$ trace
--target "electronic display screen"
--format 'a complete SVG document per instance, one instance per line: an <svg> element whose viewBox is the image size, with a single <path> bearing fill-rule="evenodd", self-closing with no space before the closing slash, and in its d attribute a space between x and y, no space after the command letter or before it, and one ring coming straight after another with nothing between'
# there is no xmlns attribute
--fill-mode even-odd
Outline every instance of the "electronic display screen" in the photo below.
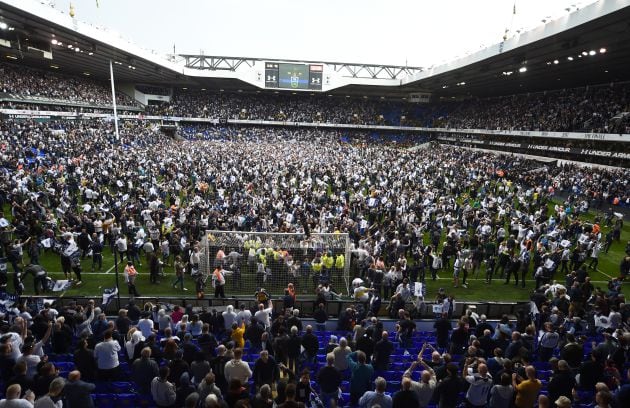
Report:
<svg viewBox="0 0 630 408"><path fill-rule="evenodd" d="M323 74L323 65L292 64L288 63L265 62L265 87L270 88L314 90L322 90Z"/></svg>
<svg viewBox="0 0 630 408"><path fill-rule="evenodd" d="M284 64L282 62L279 66L279 87L287 89L309 89L309 66L302 64Z"/></svg>

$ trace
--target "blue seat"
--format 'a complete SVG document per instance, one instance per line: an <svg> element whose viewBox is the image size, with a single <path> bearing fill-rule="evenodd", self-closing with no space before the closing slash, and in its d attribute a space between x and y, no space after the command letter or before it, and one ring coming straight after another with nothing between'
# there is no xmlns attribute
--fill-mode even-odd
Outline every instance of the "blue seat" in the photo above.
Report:
<svg viewBox="0 0 630 408"><path fill-rule="evenodd" d="M127 393L116 394L116 401L118 406L127 407L134 407L138 406L137 401L137 394Z"/></svg>
<svg viewBox="0 0 630 408"><path fill-rule="evenodd" d="M92 395L95 405L101 408L114 408L117 406L115 396L112 394L94 394Z"/></svg>
<svg viewBox="0 0 630 408"><path fill-rule="evenodd" d="M117 394L128 394L133 392L134 391L134 387L133 383L117 381L118 382L112 382L110 385L110 389L112 393Z"/></svg>

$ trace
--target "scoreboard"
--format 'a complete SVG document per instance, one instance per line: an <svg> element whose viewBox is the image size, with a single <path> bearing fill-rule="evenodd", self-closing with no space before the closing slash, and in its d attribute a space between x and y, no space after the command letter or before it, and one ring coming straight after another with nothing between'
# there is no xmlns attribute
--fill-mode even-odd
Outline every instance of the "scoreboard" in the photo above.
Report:
<svg viewBox="0 0 630 408"><path fill-rule="evenodd" d="M323 65L313 65L269 62L265 62L265 88L299 89L322 90L322 83Z"/></svg>

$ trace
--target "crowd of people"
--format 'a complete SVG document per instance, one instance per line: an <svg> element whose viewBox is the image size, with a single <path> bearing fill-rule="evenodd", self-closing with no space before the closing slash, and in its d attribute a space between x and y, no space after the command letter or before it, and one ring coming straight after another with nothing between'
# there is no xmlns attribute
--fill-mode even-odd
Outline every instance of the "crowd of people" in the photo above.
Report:
<svg viewBox="0 0 630 408"><path fill-rule="evenodd" d="M406 309L398 310L393 331L384 328L385 322L351 305L339 315L336 331L325 330L328 318L324 303L314 312L315 327L302 321L300 311L286 304L279 308L268 296L257 297L253 307L229 305L222 310L146 302L143 306L132 300L111 321L92 299L85 305L44 303L41 307L21 302L0 317L0 376L5 396L0 406L17 407L94 407L96 390L130 386L149 406L166 407L215 408L335 406L384 407L397 408L438 406L448 408L460 405L495 408L572 407L622 408L630 401L630 312L621 293L593 293L594 301L576 294L590 286L588 279L579 285L577 279L568 292L562 285L549 286L534 293L532 314L522 310L515 322L506 316L494 324L469 307L453 326L452 310L444 311L433 325L434 330L420 330ZM579 310L590 305L599 310L600 318L595 322L579 319ZM599 308L610 308L609 320L603 319L607 312Z"/></svg>
<svg viewBox="0 0 630 408"><path fill-rule="evenodd" d="M604 86L568 89L519 95L472 99L441 106L442 111L433 121L433 127L442 127L472 129L543 131L576 132L628 133L630 123L626 115L616 119L612 118L630 110L630 97L627 85L622 84Z"/></svg>
<svg viewBox="0 0 630 408"><path fill-rule="evenodd" d="M20 65L1 63L0 68L0 92L27 97L41 97L65 101L78 104L86 104L110 106L112 100L111 89L108 84L89 79L31 68ZM118 91L117 96L117 103L121 106L137 106L140 105L130 97Z"/></svg>
<svg viewBox="0 0 630 408"><path fill-rule="evenodd" d="M305 281L288 275L283 307L274 309L271 299L259 299L253 310L228 308L223 312L147 304L141 311L133 301L111 322L95 303L31 310L22 304L6 312L0 325L0 364L6 399L0 406L90 406L95 381L112 381L130 373L140 394L150 394L158 407L274 406L293 407L319 399L326 407L337 398L344 379L348 381L348 404L372 407L455 406L461 391L468 406L529 408L536 404L566 408L592 390L597 407L624 406L629 392L625 371L628 363L630 311L625 304L622 283L630 270L630 247L626 250L605 291L594 286L590 275L613 246L620 249L623 220L616 208L630 204L630 170L545 166L539 162L433 144L425 150L405 148L426 140L402 135L369 133L334 130L224 126L184 127L176 139L163 135L157 126L138 121L122 123L119 138L108 121L0 121L0 203L10 214L0 213L1 250L9 265L0 283L22 295L24 277L32 274L36 293L45 284L40 257L58 257L60 269L78 285L92 276L80 275L87 264L99 271L105 251L116 252L126 261L125 278L130 294L137 297L135 266L147 259L153 284L160 264L174 268L178 285L199 267L200 240L207 229L310 234L348 232L353 256L349 261L356 304L339 315L338 330L346 338L322 337L328 317L324 306L331 292L319 271L339 267L329 253L297 253L274 247L274 262L281 264L294 255L311 293L317 288L315 328L303 324L290 299ZM199 94L176 94L172 111L195 115L361 123L388 123L394 116L380 111L379 105L352 99L260 96L228 96L201 100ZM470 309L451 327L456 310L454 297L438 291L435 302L442 305L433 335L422 342L414 320L430 297L423 293L413 303L412 283L439 279L452 279L452 286L512 284L532 290L532 309L513 323L506 318L493 327ZM567 130L598 112L606 120L624 108L625 93L601 88L581 95L571 90L563 101L577 107L570 118L562 115L514 126ZM82 86L49 86L66 80L3 65L2 89L12 92L99 102L98 92L84 95ZM413 355L410 368L396 379L401 390L390 396L395 350ZM543 384L533 362L545 363L557 353L561 359L552 362L547 397L536 398ZM380 299L389 300L389 314L398 321L393 332L385 331L379 319ZM458 122L459 111L483 120L483 114L457 106L452 117L456 126L495 126L496 122ZM61 376L49 356L72 353L73 369ZM245 247L232 247L216 259L235 257L237 262L248 263ZM594 207L604 213L587 223L580 215ZM533 110L545 105L546 96L526 102ZM584 94L598 103L576 103ZM223 263L214 264L221 276ZM550 207L551 198L563 197ZM424 367L419 380L415 369Z"/></svg>
<svg viewBox="0 0 630 408"><path fill-rule="evenodd" d="M175 92L172 102L146 107L150 113L189 117L265 120L296 122L393 125L471 129L578 132L627 133L630 126L628 114L630 110L627 85L616 85L547 92L489 98L477 98L454 102L435 102L428 105L378 99L348 98L341 96L273 94L252 94L186 90Z"/></svg>
<svg viewBox="0 0 630 408"><path fill-rule="evenodd" d="M238 119L345 124L441 127L471 129L621 133L630 133L628 89L624 83L490 98L473 98L452 102L412 103L402 100L337 96L319 94L261 93L238 93L193 89L174 89L160 86L138 85L138 89L160 95L171 95L171 101L145 106L145 113L174 116L221 119ZM45 97L77 103L109 105L112 96L109 87L93 80L4 63L0 67L0 92L28 97ZM118 104L124 106L140 106L123 92L117 92Z"/></svg>

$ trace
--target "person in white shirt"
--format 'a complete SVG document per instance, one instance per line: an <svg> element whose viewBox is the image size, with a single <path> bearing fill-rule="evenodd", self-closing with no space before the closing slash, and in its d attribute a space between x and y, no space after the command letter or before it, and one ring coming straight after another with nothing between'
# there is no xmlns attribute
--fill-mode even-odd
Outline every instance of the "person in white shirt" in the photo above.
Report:
<svg viewBox="0 0 630 408"><path fill-rule="evenodd" d="M241 304L239 313L237 315L237 323L240 325L242 322L245 326L249 326L250 322L251 322L252 314L250 310L246 309L244 304Z"/></svg>
<svg viewBox="0 0 630 408"><path fill-rule="evenodd" d="M232 379L239 379L241 382L241 384L247 384L248 380L252 377L252 372L248 364L241 360L243 352L242 348L236 348L234 351L234 358L226 363L224 369L224 374L228 385Z"/></svg>
<svg viewBox="0 0 630 408"><path fill-rule="evenodd" d="M426 342L418 356L418 359L411 364L411 365L403 375L403 379L405 377L411 378L412 373L418 365L422 365L424 369L422 372L420 381L418 382L412 380L411 385L411 390L415 393L419 403L419 407L423 408L427 407L431 400L437 383L435 372L429 365L422 360L422 355L426 347Z"/></svg>
<svg viewBox="0 0 630 408"><path fill-rule="evenodd" d="M467 405L470 405L474 407L485 406L487 405L488 397L493 384L492 376L488 372L488 367L484 364L479 364L477 373L469 373L469 363L472 363L472 357L470 362L467 358L465 365L464 363L463 375L465 379L470 385L470 386L466 394Z"/></svg>
<svg viewBox="0 0 630 408"><path fill-rule="evenodd" d="M237 321L237 315L234 311L232 305L228 305L226 309L227 310L222 313L222 316L224 320L224 325L226 330L230 329L232 328L232 324Z"/></svg>
<svg viewBox="0 0 630 408"><path fill-rule="evenodd" d="M127 245L127 240L125 236L124 235L120 235L115 242L116 248L119 253L121 261L123 258L127 253L128 246Z"/></svg>
<svg viewBox="0 0 630 408"><path fill-rule="evenodd" d="M25 339L27 332L26 326L26 322L20 317L16 317L14 321L14 325L20 329L20 333L10 332L3 335L0 339L3 343L11 343L11 348L10 357L16 361L21 355L21 349Z"/></svg>
<svg viewBox="0 0 630 408"><path fill-rule="evenodd" d="M37 367L41 360L38 355L33 354L33 344L25 344L22 349L22 354L16 361L16 363L24 362L27 368L26 377L32 381L37 372Z"/></svg>
<svg viewBox="0 0 630 408"><path fill-rule="evenodd" d="M259 322L263 324L265 330L271 326L270 317L273 311L273 307L271 299L269 300L269 307L265 308L263 304L259 304L259 310L255 313L254 318Z"/></svg>
<svg viewBox="0 0 630 408"><path fill-rule="evenodd" d="M142 335L146 338L148 338L151 334L156 333L153 320L149 319L149 315L146 311L138 322L137 327L142 333Z"/></svg>
<svg viewBox="0 0 630 408"><path fill-rule="evenodd" d="M121 349L120 343L112 339L112 332L108 330L104 332L104 340L95 346L94 353L97 366L99 379L103 381L114 381L118 379L119 373L119 364L118 353Z"/></svg>
<svg viewBox="0 0 630 408"><path fill-rule="evenodd" d="M141 331L136 329L131 335L131 339L125 343L125 347L127 354L128 360L132 361L134 357L135 346L136 347L138 343L145 341L145 337L143 335Z"/></svg>

